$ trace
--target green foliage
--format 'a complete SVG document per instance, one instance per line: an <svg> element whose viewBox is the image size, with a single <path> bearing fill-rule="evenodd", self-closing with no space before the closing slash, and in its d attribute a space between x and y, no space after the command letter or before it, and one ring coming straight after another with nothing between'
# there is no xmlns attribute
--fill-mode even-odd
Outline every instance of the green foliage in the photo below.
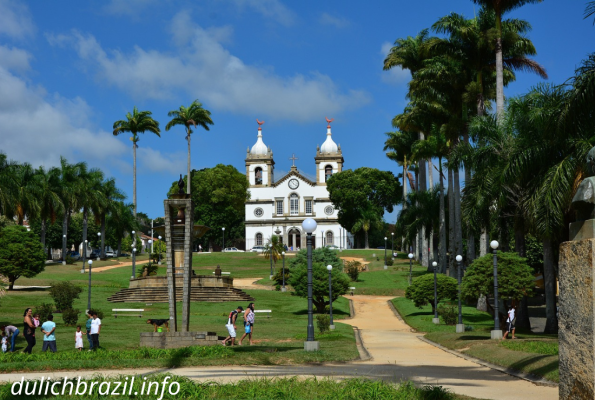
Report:
<svg viewBox="0 0 595 400"><path fill-rule="evenodd" d="M557 341L533 340L529 340L515 341L511 340L509 341L501 341L499 345L511 350L516 351L520 351L524 352L541 354L546 355L559 355L559 346Z"/></svg>
<svg viewBox="0 0 595 400"><path fill-rule="evenodd" d="M438 314L443 320L446 325L454 325L457 323L458 313L457 308L452 305L448 305L440 304L437 309Z"/></svg>
<svg viewBox="0 0 595 400"><path fill-rule="evenodd" d="M330 316L326 314L320 314L316 315L317 326L319 330L320 334L323 334L329 331L330 331Z"/></svg>
<svg viewBox="0 0 595 400"><path fill-rule="evenodd" d="M45 269L45 260L46 258L43 247L40 242L38 237L32 232L28 231L22 226L7 226L0 230L0 274L5 276L10 280L9 289L12 289L15 281L22 276L29 278L34 277Z"/></svg>
<svg viewBox="0 0 595 400"><path fill-rule="evenodd" d="M80 310L76 309L65 309L67 310L62 310L62 317L64 322L66 326L75 326L77 325L80 313Z"/></svg>
<svg viewBox="0 0 595 400"><path fill-rule="evenodd" d="M68 254L64 257L64 260L67 265L71 265L75 263L76 261L75 259Z"/></svg>
<svg viewBox="0 0 595 400"><path fill-rule="evenodd" d="M432 307L432 311L434 311L434 274L426 274L414 280L411 285L407 288L405 297L413 301L416 307L420 308L429 303ZM458 287L457 280L442 274L437 274L436 278L437 296L438 302L445 300L456 300L458 293Z"/></svg>
<svg viewBox="0 0 595 400"><path fill-rule="evenodd" d="M392 259L392 257L387 257L386 264L388 266L393 266L394 262Z"/></svg>
<svg viewBox="0 0 595 400"><path fill-rule="evenodd" d="M15 225L14 221L4 215L0 215L0 229L2 229L5 227L11 225L9 226Z"/></svg>
<svg viewBox="0 0 595 400"><path fill-rule="evenodd" d="M313 301L317 313L325 313L325 306L329 304L328 298L329 296L329 274L326 268L326 264L319 263L313 263L312 281L313 283L312 287ZM292 269L289 283L295 291L295 295L305 298L307 297L307 264L297 264ZM349 285L349 279L346 274L342 273L339 268L333 268L331 275L332 277L332 289L333 301L343 294L347 293Z"/></svg>
<svg viewBox="0 0 595 400"><path fill-rule="evenodd" d="M283 275L282 273L283 269L281 268L277 268L277 270L272 279L276 284L278 286L282 286L283 284ZM289 281L290 277L290 270L291 269L286 266L285 271L285 284L287 285Z"/></svg>
<svg viewBox="0 0 595 400"><path fill-rule="evenodd" d="M145 268L148 269L148 276L153 276L157 275L158 269L159 268L158 264L145 264L142 268L138 268L137 277L142 277L144 272Z"/></svg>
<svg viewBox="0 0 595 400"><path fill-rule="evenodd" d="M57 282L52 282L51 288L49 290L50 297L53 299L57 310L63 311L71 309L74 303L75 299L79 298L80 294L83 290L82 288L75 285L68 281L59 281Z"/></svg>
<svg viewBox="0 0 595 400"><path fill-rule="evenodd" d="M93 307L90 311L92 314L92 312L96 312L97 314L99 319L103 320L104 318L104 312L98 309L94 308Z"/></svg>
<svg viewBox="0 0 595 400"><path fill-rule="evenodd" d="M345 269L345 271L350 278L352 282L357 282L362 264L358 261L348 261L350 262L346 262Z"/></svg>
<svg viewBox="0 0 595 400"><path fill-rule="evenodd" d="M268 240L265 246L264 255L265 259L269 260L272 257L274 263L280 260L282 256L281 254L284 250L283 245L277 235L272 235Z"/></svg>
<svg viewBox="0 0 595 400"><path fill-rule="evenodd" d="M127 253L132 255L132 237L133 236L129 235L122 240L122 250ZM140 254L140 250L142 247L142 242L138 235L136 237L136 244L137 254Z"/></svg>
<svg viewBox="0 0 595 400"><path fill-rule="evenodd" d="M48 315L53 314L54 306L54 305L50 303L43 303L37 306L36 306L34 310L33 311L33 315L39 314L40 318L40 322L42 323L48 320Z"/></svg>
<svg viewBox="0 0 595 400"><path fill-rule="evenodd" d="M337 269L342 270L343 265L342 261L338 256L336 251L326 247L317 248L312 251L312 259L313 263L321 263L325 265L333 265L333 270ZM296 255L295 257L289 260L290 269L298 265L307 265L307 249L301 249Z"/></svg>
<svg viewBox="0 0 595 400"><path fill-rule="evenodd" d="M498 274L498 290L500 298L505 299L510 298L520 300L524 296L531 296L534 285L534 278L532 269L526 264L526 259L519 256L515 253L497 252ZM465 275L462 280L462 295L469 298L477 299L480 294L493 293L493 255L489 254L477 259L469 266Z"/></svg>

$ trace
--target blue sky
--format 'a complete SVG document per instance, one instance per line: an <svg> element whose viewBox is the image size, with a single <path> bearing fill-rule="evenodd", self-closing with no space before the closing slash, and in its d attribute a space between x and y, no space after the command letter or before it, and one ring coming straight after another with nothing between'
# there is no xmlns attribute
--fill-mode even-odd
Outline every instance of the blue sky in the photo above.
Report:
<svg viewBox="0 0 595 400"><path fill-rule="evenodd" d="M366 166L398 172L396 164L385 158L382 148L392 117L403 110L409 71L382 71L382 62L393 41L431 26L438 18L454 11L472 17L476 7L470 0L362 1L314 1L244 0L190 1L151 0L31 2L0 0L0 150L16 161L47 166L58 165L61 154L71 162L84 161L116 178L118 184L132 200L132 150L128 135L112 137L112 122L121 119L136 105L140 110L150 110L163 128L168 121L167 112L198 99L211 112L215 124L208 133L198 128L192 141L192 167L196 169L230 163L243 172L246 149L256 143L257 119L264 120L263 140L274 152L277 177L290 169L292 152L299 158L295 163L304 173L313 175L315 148L325 140L326 126L325 117L333 118L333 139L342 146L346 169ZM529 35L539 52L535 59L547 68L551 83L562 83L572 75L575 68L593 49L593 22L582 18L586 0L548 0L513 12L510 16L528 20L534 28ZM186 145L183 128L177 127L159 137L148 133L140 138L138 153L138 209L153 217L163 215L163 197L174 179L186 171ZM507 96L519 95L543 80L536 76L519 73L517 81L504 90ZM394 215L387 215L388 222L394 222Z"/></svg>

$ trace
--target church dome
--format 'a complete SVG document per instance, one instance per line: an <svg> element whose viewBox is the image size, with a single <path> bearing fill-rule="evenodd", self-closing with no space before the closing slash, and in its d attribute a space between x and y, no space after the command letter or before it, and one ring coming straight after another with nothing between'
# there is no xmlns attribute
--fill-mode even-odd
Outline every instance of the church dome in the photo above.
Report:
<svg viewBox="0 0 595 400"><path fill-rule="evenodd" d="M337 144L333 141L331 134L331 129L329 125L327 128L327 136L326 140L322 145L320 149L320 153L324 154L333 153L338 153L338 148Z"/></svg>
<svg viewBox="0 0 595 400"><path fill-rule="evenodd" d="M258 132L257 141L253 146L250 151L250 155L255 156L266 156L268 152L268 148L267 147L264 143L262 139L262 132L260 127L259 126Z"/></svg>

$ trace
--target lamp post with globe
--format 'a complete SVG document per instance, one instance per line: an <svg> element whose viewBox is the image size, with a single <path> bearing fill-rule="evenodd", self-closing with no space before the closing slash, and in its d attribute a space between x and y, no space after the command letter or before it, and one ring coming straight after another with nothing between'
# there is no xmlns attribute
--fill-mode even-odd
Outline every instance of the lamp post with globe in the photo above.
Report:
<svg viewBox="0 0 595 400"><path fill-rule="evenodd" d="M65 265L66 265L66 256L67 252L66 245L67 247L66 240L66 236L64 233L63 238L63 249L65 249L65 250L62 255L62 264Z"/></svg>
<svg viewBox="0 0 595 400"><path fill-rule="evenodd" d="M161 245L162 236L158 236L159 242L159 248L158 265L161 265L161 249L162 243Z"/></svg>
<svg viewBox="0 0 595 400"><path fill-rule="evenodd" d="M493 264L494 286L494 314L495 312L494 321L494 330L491 331L491 339L502 339L502 331L500 328L499 314L498 307L498 291L497 268L497 249L499 245L498 241L494 240L490 242L490 246L493 250Z"/></svg>
<svg viewBox="0 0 595 400"><path fill-rule="evenodd" d="M384 267L385 271L388 268L387 263L387 237L384 237L385 244L384 249Z"/></svg>
<svg viewBox="0 0 595 400"><path fill-rule="evenodd" d="M83 247L82 262L82 268L81 273L85 273L86 254L87 244L88 242L86 238L84 241Z"/></svg>
<svg viewBox="0 0 595 400"><path fill-rule="evenodd" d="M88 266L89 264L88 272L89 276L88 291L88 301L87 310L90 311L91 309L91 274L93 261L92 260L88 260Z"/></svg>
<svg viewBox="0 0 595 400"><path fill-rule="evenodd" d="M222 227L222 236L223 244L222 251L224 251L225 247L225 227Z"/></svg>
<svg viewBox="0 0 595 400"><path fill-rule="evenodd" d="M465 330L464 324L462 322L462 317L461 294L461 275L462 265L461 263L463 258L461 255L457 255L455 259L456 259L457 263L457 270L458 292L458 322L456 326L456 333L463 333Z"/></svg>
<svg viewBox="0 0 595 400"><path fill-rule="evenodd" d="M281 252L283 260L282 271L282 286L281 290L282 292L286 292L285 281L285 251Z"/></svg>
<svg viewBox="0 0 595 400"><path fill-rule="evenodd" d="M408 257L410 260L410 266L409 277L408 282L410 286L412 282L412 260L414 256L413 253L409 253L408 256Z"/></svg>
<svg viewBox="0 0 595 400"><path fill-rule="evenodd" d="M308 315L307 336L307 340L304 344L304 351L315 351L319 350L319 342L314 340L313 310L312 293L312 239L312 232L315 232L317 225L316 221L312 218L308 218L303 221L302 226L307 235L307 283L308 305Z"/></svg>
<svg viewBox="0 0 595 400"><path fill-rule="evenodd" d="M432 264L434 271L434 316L432 320L433 324L438 324L440 323L439 318L437 312L437 268L438 264L435 260Z"/></svg>
<svg viewBox="0 0 595 400"><path fill-rule="evenodd" d="M391 232L391 259L394 260L394 232Z"/></svg>
<svg viewBox="0 0 595 400"><path fill-rule="evenodd" d="M330 321L330 329L333 330L335 329L333 318L332 309L332 265L327 265L327 269L329 274L329 301Z"/></svg>

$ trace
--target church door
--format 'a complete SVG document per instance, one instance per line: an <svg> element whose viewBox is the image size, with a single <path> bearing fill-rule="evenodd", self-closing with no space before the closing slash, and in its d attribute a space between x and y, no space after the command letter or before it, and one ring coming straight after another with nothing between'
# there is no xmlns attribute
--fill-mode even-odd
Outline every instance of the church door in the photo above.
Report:
<svg viewBox="0 0 595 400"><path fill-rule="evenodd" d="M293 251L297 251L298 248L301 248L301 238L300 231L297 229L291 229L288 233L288 245Z"/></svg>

